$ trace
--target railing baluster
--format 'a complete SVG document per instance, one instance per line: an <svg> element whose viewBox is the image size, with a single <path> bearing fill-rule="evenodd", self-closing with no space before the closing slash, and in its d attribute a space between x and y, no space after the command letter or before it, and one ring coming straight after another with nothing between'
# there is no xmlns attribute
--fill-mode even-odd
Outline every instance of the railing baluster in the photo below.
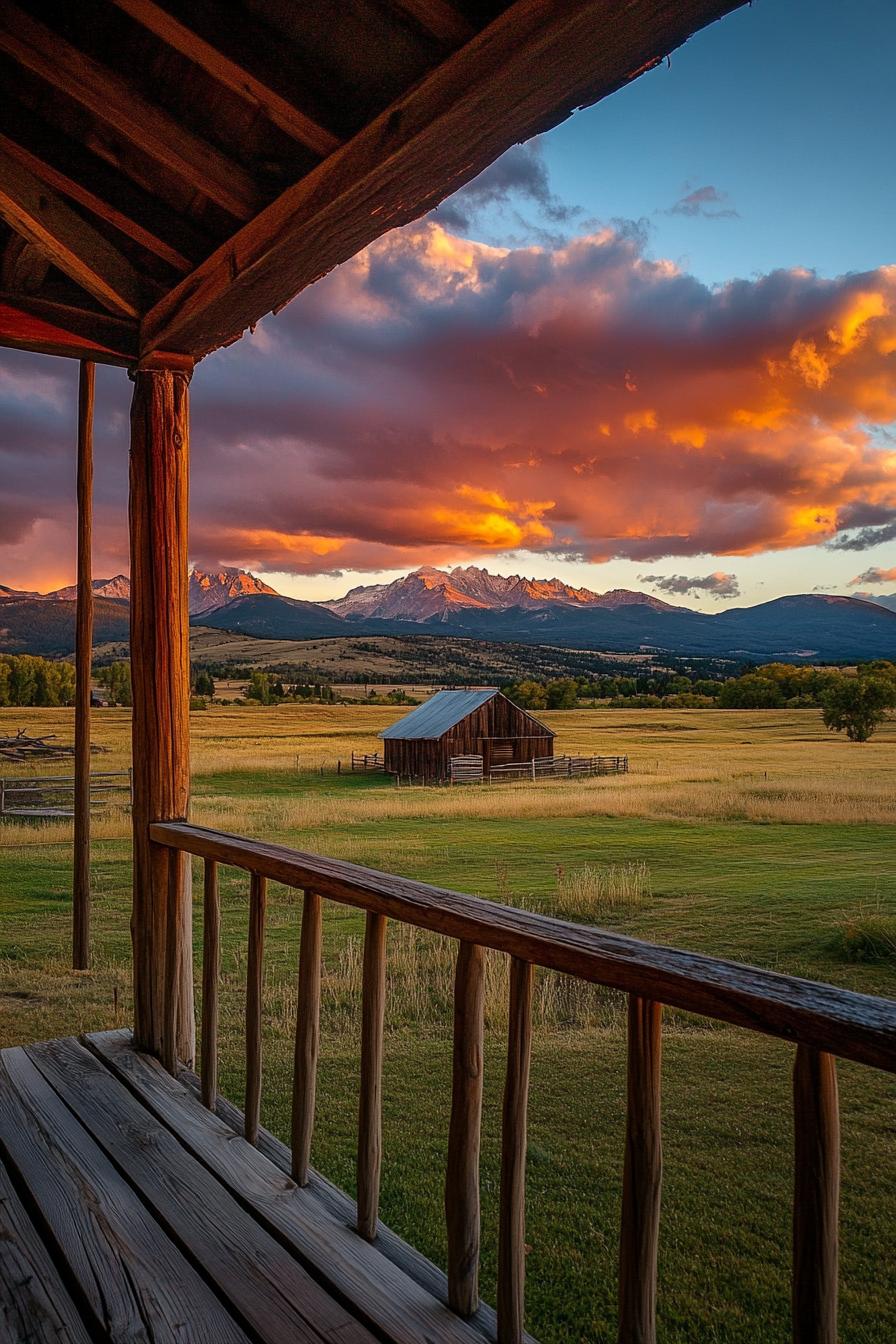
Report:
<svg viewBox="0 0 896 1344"><path fill-rule="evenodd" d="M321 898L316 892L307 891L304 896L299 958L292 1108L292 1177L300 1187L307 1185L314 1120L318 1053L321 975Z"/></svg>
<svg viewBox="0 0 896 1344"><path fill-rule="evenodd" d="M534 969L531 964L515 957L511 959L507 1068L503 1102L497 1298L498 1344L517 1344L523 1338L524 1320L525 1245L525 1168L527 1137L527 1115L531 1044L531 1006Z"/></svg>
<svg viewBox="0 0 896 1344"><path fill-rule="evenodd" d="M483 949L475 944L461 941L458 952L455 981L452 1101L445 1189L445 1203L448 1249L448 1298L450 1307L464 1317L474 1314L479 1306L478 1287L480 1244L480 1140L483 1082Z"/></svg>
<svg viewBox="0 0 896 1344"><path fill-rule="evenodd" d="M375 1240L377 1227L382 1146L381 1111L384 1013L385 1005L385 944L386 918L379 913L367 912L363 961L361 1071L359 1106L359 1128L357 1170L357 1225L359 1233L369 1241Z"/></svg>
<svg viewBox="0 0 896 1344"><path fill-rule="evenodd" d="M257 1143L260 1113L262 1037L262 990L266 895L266 879L252 872L250 879L250 899L245 1028L246 1052L245 1137L252 1145Z"/></svg>
<svg viewBox="0 0 896 1344"><path fill-rule="evenodd" d="M840 1166L839 1110L835 1059L832 1055L803 1046L797 1047L793 1080L795 1166L794 1179L792 1320L794 1344L837 1344L838 1257L838 1217Z"/></svg>
<svg viewBox="0 0 896 1344"><path fill-rule="evenodd" d="M184 878L185 855L181 851L168 849L165 931L166 935L163 992L162 1035L162 1063L166 1070L174 1076L177 1071L177 1041L179 1000L179 967L181 950L179 913L180 895Z"/></svg>
<svg viewBox="0 0 896 1344"><path fill-rule="evenodd" d="M655 1344L657 1257L662 1173L662 1153L660 1104L661 1086L661 1004L633 994L628 999L628 1044L627 1111L619 1267L619 1344Z"/></svg>
<svg viewBox="0 0 896 1344"><path fill-rule="evenodd" d="M216 860L206 859L204 865L203 921L203 978L201 1042L202 1099L207 1108L215 1110L217 1096L218 1046L218 996L220 965L220 906Z"/></svg>

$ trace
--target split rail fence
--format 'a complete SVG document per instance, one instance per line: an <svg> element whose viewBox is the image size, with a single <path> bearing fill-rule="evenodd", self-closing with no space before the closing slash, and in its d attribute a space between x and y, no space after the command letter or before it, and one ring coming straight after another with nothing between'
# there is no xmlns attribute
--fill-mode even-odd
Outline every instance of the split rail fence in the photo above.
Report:
<svg viewBox="0 0 896 1344"><path fill-rule="evenodd" d="M449 1306L464 1317L477 1310L480 1249L480 1151L484 1034L484 948L509 957L509 1017L503 1105L499 1219L497 1319L499 1344L519 1344L524 1338L525 1180L533 986L537 966L620 991L628 995L627 1098L619 1261L619 1339L625 1344L654 1344L662 1161L660 1094L662 1005L784 1039L795 1046L793 1077L794 1135L792 1318L794 1344L837 1344L839 1117L835 1056L896 1073L896 1003L574 924L335 860L175 822L152 824L150 839L169 853L169 911L175 912L189 854L204 860L204 915L201 1073L203 1102L213 1109L217 1099L220 944L219 864L248 871L249 921L245 1018L246 1068L244 1124L247 1141L257 1144L262 1080L262 994L267 882L272 880L303 891L292 1105L292 1174L299 1186L308 1183L314 1116L321 990L322 906L324 899L366 911L362 985L360 1092L357 1150L357 1230L367 1240L376 1238L382 1156L381 1116L388 919L458 940L455 982L453 1076L445 1190ZM176 974L166 976L162 1062L175 1074L179 992ZM170 918L166 965L180 966L182 921Z"/></svg>
<svg viewBox="0 0 896 1344"><path fill-rule="evenodd" d="M13 778L0 778L0 817L31 820L41 820L74 817L74 776L52 777L29 776ZM90 777L90 805L93 810L114 803L121 805L130 802L132 790L131 772L129 771L92 773Z"/></svg>
<svg viewBox="0 0 896 1344"><path fill-rule="evenodd" d="M356 753L353 750L351 758L351 771L372 772L384 772L384 758L379 752L369 753Z"/></svg>

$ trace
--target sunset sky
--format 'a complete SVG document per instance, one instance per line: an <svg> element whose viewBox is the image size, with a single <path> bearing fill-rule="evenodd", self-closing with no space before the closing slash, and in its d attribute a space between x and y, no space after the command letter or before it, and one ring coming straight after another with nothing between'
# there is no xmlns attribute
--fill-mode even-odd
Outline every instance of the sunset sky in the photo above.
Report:
<svg viewBox="0 0 896 1344"><path fill-rule="evenodd" d="M525 147L517 147L429 218L387 236L232 347L200 363L193 378L191 558L201 565L240 564L296 597L321 598L425 564L483 563L496 572L558 577L593 588L638 587L710 610L800 591L896 591L896 184L894 180L896 7L888 0L758 0L692 40L664 66ZM71 362L0 350L0 584L46 590L74 578L74 441L77 368ZM126 493L129 383L122 370L98 370L95 573L104 577L127 567Z"/></svg>

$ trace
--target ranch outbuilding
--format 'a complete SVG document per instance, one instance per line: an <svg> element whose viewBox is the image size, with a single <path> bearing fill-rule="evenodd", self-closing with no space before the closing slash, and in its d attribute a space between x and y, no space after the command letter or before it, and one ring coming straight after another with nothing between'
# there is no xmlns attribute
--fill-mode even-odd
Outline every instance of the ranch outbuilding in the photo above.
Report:
<svg viewBox="0 0 896 1344"><path fill-rule="evenodd" d="M553 757L555 732L514 704L495 687L472 690L442 690L380 734L384 743L384 767L386 772L430 780L450 778L450 762L453 757L481 755L486 776L493 767Z"/></svg>

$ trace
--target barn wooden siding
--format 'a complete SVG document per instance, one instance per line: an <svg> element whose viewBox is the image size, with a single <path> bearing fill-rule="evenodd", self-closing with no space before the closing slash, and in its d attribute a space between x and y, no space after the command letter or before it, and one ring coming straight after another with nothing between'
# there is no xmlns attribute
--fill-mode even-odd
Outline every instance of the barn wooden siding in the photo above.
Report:
<svg viewBox="0 0 896 1344"><path fill-rule="evenodd" d="M485 773L494 764L507 764L554 756L554 736L539 722L499 693L436 739L384 739L385 768L387 772L432 780L449 778L451 756L482 754Z"/></svg>

